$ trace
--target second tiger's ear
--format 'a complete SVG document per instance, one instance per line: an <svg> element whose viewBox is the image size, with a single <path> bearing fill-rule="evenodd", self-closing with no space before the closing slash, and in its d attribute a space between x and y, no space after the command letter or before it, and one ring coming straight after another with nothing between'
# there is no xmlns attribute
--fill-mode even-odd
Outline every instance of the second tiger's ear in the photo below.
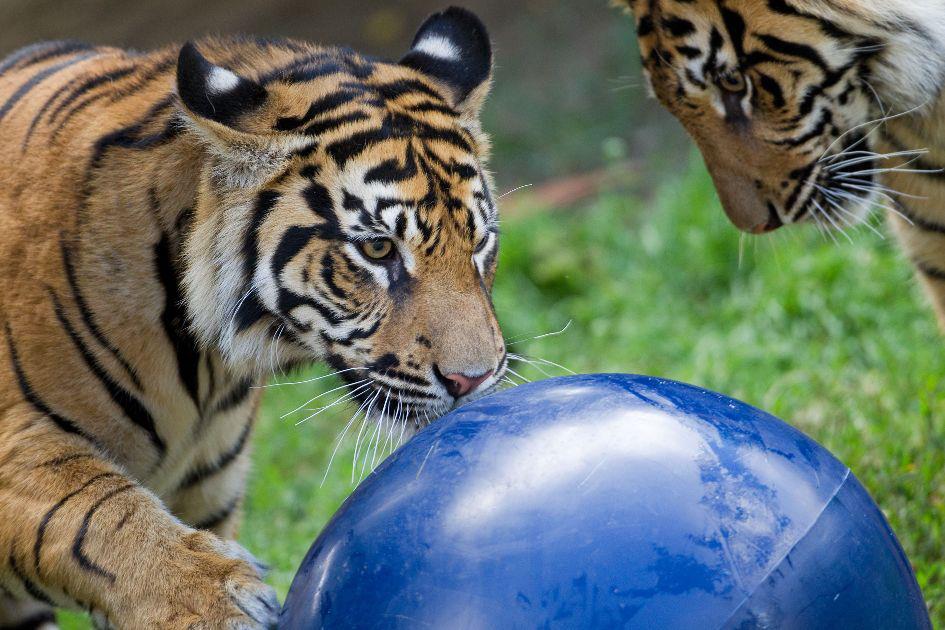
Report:
<svg viewBox="0 0 945 630"><path fill-rule="evenodd" d="M492 51L489 36L485 27L476 15L464 8L452 7L445 11L432 15L422 24L415 37L411 49L401 60L401 64L425 73L450 90L453 106L462 113L477 116L488 92L492 73Z"/></svg>

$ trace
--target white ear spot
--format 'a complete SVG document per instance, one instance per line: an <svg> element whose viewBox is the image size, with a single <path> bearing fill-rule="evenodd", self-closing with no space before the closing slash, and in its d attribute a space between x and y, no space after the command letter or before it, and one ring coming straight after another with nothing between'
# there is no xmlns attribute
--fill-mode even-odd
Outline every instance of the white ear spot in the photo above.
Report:
<svg viewBox="0 0 945 630"><path fill-rule="evenodd" d="M446 37L435 35L430 35L418 42L414 49L415 50L436 58L448 60L459 60L461 55L457 46Z"/></svg>
<svg viewBox="0 0 945 630"><path fill-rule="evenodd" d="M240 78L234 73L222 67L214 67L209 74L207 78L207 88L209 92L218 94L227 92L233 89L239 84Z"/></svg>

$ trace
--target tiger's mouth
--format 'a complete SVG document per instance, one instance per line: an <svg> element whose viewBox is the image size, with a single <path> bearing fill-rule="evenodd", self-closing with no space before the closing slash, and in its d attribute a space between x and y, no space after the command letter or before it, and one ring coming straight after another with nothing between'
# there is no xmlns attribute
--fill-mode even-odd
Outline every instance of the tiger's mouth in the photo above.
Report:
<svg viewBox="0 0 945 630"><path fill-rule="evenodd" d="M389 368L378 370L371 367L357 368L347 368L341 376L346 384L345 402L358 405L355 415L362 415L365 419L383 424L406 425L416 431L430 424L450 411L495 392L499 387L508 365L508 355L506 351L495 371L474 391L459 397L453 396L434 380L403 374Z"/></svg>

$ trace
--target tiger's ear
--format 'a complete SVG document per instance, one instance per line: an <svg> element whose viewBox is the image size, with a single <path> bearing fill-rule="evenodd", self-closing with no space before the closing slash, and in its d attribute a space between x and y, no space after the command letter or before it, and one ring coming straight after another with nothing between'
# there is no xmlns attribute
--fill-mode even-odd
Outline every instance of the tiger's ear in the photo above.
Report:
<svg viewBox="0 0 945 630"><path fill-rule="evenodd" d="M218 166L214 170L220 181L232 187L252 188L262 184L281 169L292 152L312 143L312 139L295 135L274 133L272 127L273 111L278 110L278 100L258 83L212 63L203 56L192 42L187 42L179 53L177 69L177 91L189 126L218 160Z"/></svg>
<svg viewBox="0 0 945 630"><path fill-rule="evenodd" d="M267 90L256 82L240 76L225 68L212 64L199 52L193 42L187 42L179 53L177 69L177 88L181 101L190 112L205 119L230 127L235 127L240 118L259 109L266 103L268 96Z"/></svg>
<svg viewBox="0 0 945 630"><path fill-rule="evenodd" d="M431 76L450 90L452 105L463 114L477 116L489 91L492 71L492 53L490 40L486 28L476 15L463 8L452 7L431 16L422 24L415 37L410 51L401 59L400 63Z"/></svg>

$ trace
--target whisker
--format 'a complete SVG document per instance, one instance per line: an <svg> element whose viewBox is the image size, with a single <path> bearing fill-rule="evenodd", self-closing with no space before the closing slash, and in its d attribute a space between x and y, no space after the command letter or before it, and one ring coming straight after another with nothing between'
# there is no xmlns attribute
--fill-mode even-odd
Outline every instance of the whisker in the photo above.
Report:
<svg viewBox="0 0 945 630"><path fill-rule="evenodd" d="M370 421L374 406L382 391L378 388L373 397L370 398L371 402L365 413L356 439L352 465L352 469L351 482L354 483L355 473L357 469L358 456L360 452L364 430Z"/></svg>
<svg viewBox="0 0 945 630"><path fill-rule="evenodd" d="M350 386L356 386L371 380L372 379L362 379L349 384L346 383L326 391L308 400L292 410L280 416L280 419L284 419L289 416L301 410L316 400L328 394Z"/></svg>
<svg viewBox="0 0 945 630"><path fill-rule="evenodd" d="M254 389L259 389L295 385L305 384L333 377L343 373L358 370L366 370L369 368L363 367L352 367L332 372L332 373L316 377L299 381L281 382L251 387Z"/></svg>
<svg viewBox="0 0 945 630"><path fill-rule="evenodd" d="M912 156L916 159L928 153L928 149L919 149L917 150L900 151L884 154L874 154L843 160L839 162L831 162L824 169L828 171L833 171L862 163L887 160L902 157Z"/></svg>
<svg viewBox="0 0 945 630"><path fill-rule="evenodd" d="M531 381L525 377L521 375L507 366L506 368L507 372L511 373L514 376L518 378L526 383L530 383Z"/></svg>
<svg viewBox="0 0 945 630"><path fill-rule="evenodd" d="M270 344L269 360L270 364L270 369L273 379L277 378L275 372L275 356L277 347L280 339L286 328L286 326L283 322L277 329Z"/></svg>
<svg viewBox="0 0 945 630"><path fill-rule="evenodd" d="M321 414L327 410L341 404L349 401L357 396L357 394L369 389L373 383L365 383L345 394L326 406L319 408L312 414L296 422L295 427Z"/></svg>
<svg viewBox="0 0 945 630"><path fill-rule="evenodd" d="M860 185L845 180L838 182L840 186L868 193L878 193L891 201L895 201L894 195L900 196L906 198L918 200L924 200L928 197L904 193L880 184Z"/></svg>
<svg viewBox="0 0 945 630"><path fill-rule="evenodd" d="M325 473L319 487L322 487L326 481L335 457L348 431L364 408L369 403L366 399L351 417L338 437L327 464Z"/></svg>
<svg viewBox="0 0 945 630"><path fill-rule="evenodd" d="M512 189L506 192L499 195L496 199L499 200L513 193L526 188L533 186L533 184L525 184Z"/></svg>
<svg viewBox="0 0 945 630"><path fill-rule="evenodd" d="M506 347L548 337L560 335L567 331L573 322L573 320L569 320L562 329L555 331L542 334L525 339L514 339L506 342Z"/></svg>
<svg viewBox="0 0 945 630"><path fill-rule="evenodd" d="M875 125L875 127L871 130L860 140L852 146L854 146L876 131L883 123L912 114L928 105L930 101L928 100L922 104L895 115L885 115L879 118L856 125L841 134L829 144L820 157L818 161L822 159L834 146L850 133L869 125Z"/></svg>
<svg viewBox="0 0 945 630"><path fill-rule="evenodd" d="M554 376L545 371L541 366L543 365L554 367L570 374L577 374L574 371L562 365L549 360L537 357L532 357L516 354L510 354L509 358L513 360L520 361L528 364L538 370L544 375L550 377Z"/></svg>
<svg viewBox="0 0 945 630"><path fill-rule="evenodd" d="M380 443L380 432L386 421L388 414L387 410L390 399L391 390L388 386L385 398L385 400L380 413L380 421L378 424L377 437L377 441L371 440L374 446L371 457L371 469L373 470L377 452L377 449Z"/></svg>
<svg viewBox="0 0 945 630"><path fill-rule="evenodd" d="M821 205L816 199L812 198L811 201L818 209L821 213L834 228L838 231L851 243L853 242L851 237L846 233L841 226L836 223L830 215Z"/></svg>

